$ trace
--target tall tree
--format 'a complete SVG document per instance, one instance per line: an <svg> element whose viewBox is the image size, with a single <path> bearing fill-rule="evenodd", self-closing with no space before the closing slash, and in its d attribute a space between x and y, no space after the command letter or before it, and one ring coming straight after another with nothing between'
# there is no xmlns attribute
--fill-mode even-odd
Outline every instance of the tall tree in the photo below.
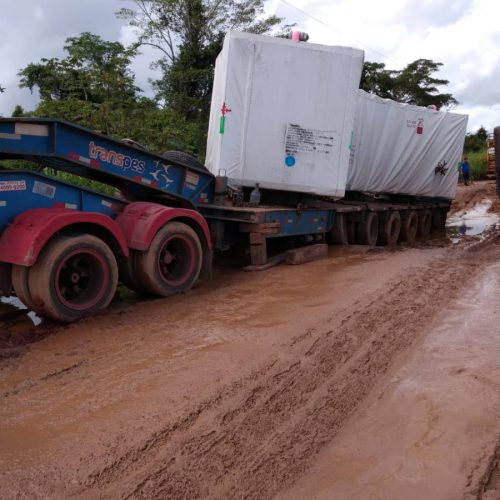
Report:
<svg viewBox="0 0 500 500"><path fill-rule="evenodd" d="M233 29L261 34L267 33L281 23L282 19L276 16L264 16L264 0L134 0L136 9L120 9L118 16L127 19L132 26L136 27L139 35L138 44L154 46L160 54L155 66L161 69L161 77L153 83L157 99L167 108L179 114L184 119L198 126L200 138L197 149L203 150L210 106L215 60L222 47L223 38L227 31Z"/></svg>
<svg viewBox="0 0 500 500"><path fill-rule="evenodd" d="M197 136L194 125L184 120L173 112L161 110L154 100L143 97L134 83L134 76L130 69L130 64L137 51L137 47L125 48L120 43L106 41L90 33L83 33L77 37L68 38L64 47L68 55L62 59L43 59L39 62L30 64L20 71L20 86L39 90L41 99L36 109L30 115L63 118L119 138L132 138L142 143L150 149L161 153L167 149L182 149L192 153L196 149L193 145ZM23 109L16 109L15 113L25 113Z"/></svg>
<svg viewBox="0 0 500 500"><path fill-rule="evenodd" d="M448 84L448 80L436 78L434 75L443 64L427 59L418 59L399 71L386 69L385 64L367 62L364 66L361 83L361 88L369 92L379 95L380 97L392 99L399 102L423 106L435 105L439 108L458 103L451 93L440 93L439 88Z"/></svg>
<svg viewBox="0 0 500 500"><path fill-rule="evenodd" d="M482 151L486 149L486 141L488 134L485 128L481 125L479 129L478 129L476 133L467 133L465 139L464 150L467 152L475 152Z"/></svg>
<svg viewBox="0 0 500 500"><path fill-rule="evenodd" d="M130 63L137 52L136 48L125 49L119 42L110 42L102 40L99 36L86 32L79 36L68 38L64 49L68 53L67 57L61 60L57 58L43 59L38 63L32 63L19 72L21 87L28 88L32 91L37 86L42 99L47 101L68 99L70 98L98 104L112 100L119 102L135 100L139 89L134 85L134 78L129 68Z"/></svg>

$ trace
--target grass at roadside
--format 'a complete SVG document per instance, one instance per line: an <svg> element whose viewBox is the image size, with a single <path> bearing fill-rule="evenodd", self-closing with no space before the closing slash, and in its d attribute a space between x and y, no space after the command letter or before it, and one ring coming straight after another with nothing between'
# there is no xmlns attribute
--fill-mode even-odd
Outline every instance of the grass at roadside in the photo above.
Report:
<svg viewBox="0 0 500 500"><path fill-rule="evenodd" d="M466 155L468 157L469 163L471 167L471 178L474 180L480 180L485 179L487 168L487 160L486 151L480 151L478 152L471 152Z"/></svg>

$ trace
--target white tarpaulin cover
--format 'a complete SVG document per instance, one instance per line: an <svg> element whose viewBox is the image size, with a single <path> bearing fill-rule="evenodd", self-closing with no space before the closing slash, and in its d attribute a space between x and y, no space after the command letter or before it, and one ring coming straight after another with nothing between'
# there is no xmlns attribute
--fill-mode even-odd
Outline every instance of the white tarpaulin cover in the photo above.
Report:
<svg viewBox="0 0 500 500"><path fill-rule="evenodd" d="M457 165L461 158L465 136L468 116L394 102L359 90L358 95L353 140L353 149L347 185L347 190L381 193L396 193L421 196L453 198L456 190L458 175Z"/></svg>
<svg viewBox="0 0 500 500"><path fill-rule="evenodd" d="M340 197L344 195L350 153L349 149L354 117L355 101L363 64L363 52L356 49L297 42L273 37L231 32L225 38L223 49L217 58L208 135L206 165L215 174L224 173L236 183L246 186L253 186L257 183L266 188L312 193Z"/></svg>

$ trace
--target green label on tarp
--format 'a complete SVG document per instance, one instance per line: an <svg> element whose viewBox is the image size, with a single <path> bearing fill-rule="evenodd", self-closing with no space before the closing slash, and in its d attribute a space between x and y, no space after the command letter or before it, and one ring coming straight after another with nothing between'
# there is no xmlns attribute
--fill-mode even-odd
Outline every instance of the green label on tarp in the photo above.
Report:
<svg viewBox="0 0 500 500"><path fill-rule="evenodd" d="M225 128L225 116L221 116L220 119L220 123L219 132L220 134L224 134Z"/></svg>

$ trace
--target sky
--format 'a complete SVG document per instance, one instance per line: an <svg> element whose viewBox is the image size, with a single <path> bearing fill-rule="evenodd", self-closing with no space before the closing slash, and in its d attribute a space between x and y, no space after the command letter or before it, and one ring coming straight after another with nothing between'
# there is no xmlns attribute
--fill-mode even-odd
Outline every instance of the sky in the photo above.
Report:
<svg viewBox="0 0 500 500"><path fill-rule="evenodd" d="M377 2L373 0L266 0L266 12L283 16L288 23L295 22L298 29L309 33L311 42L332 45L346 45L363 49L367 61L384 62L389 69L399 69L419 58L427 58L444 64L438 76L451 82L442 91L451 92L460 103L452 110L469 115L468 131L476 131L482 124L489 130L500 124L500 0L386 0ZM29 90L18 88L17 72L31 62L37 62L43 57L64 57L63 46L66 38L88 30L108 40L117 40L128 46L135 38L134 30L123 20L116 18L115 13L119 8L133 5L133 0L0 0L2 8L0 19L0 84L7 89L0 97L0 115L9 116L17 103L27 110L34 109L38 100L38 93L31 94ZM132 69L136 76L136 84L148 95L152 94L150 79L156 77L149 64L158 56L152 48L144 48L133 64Z"/></svg>

